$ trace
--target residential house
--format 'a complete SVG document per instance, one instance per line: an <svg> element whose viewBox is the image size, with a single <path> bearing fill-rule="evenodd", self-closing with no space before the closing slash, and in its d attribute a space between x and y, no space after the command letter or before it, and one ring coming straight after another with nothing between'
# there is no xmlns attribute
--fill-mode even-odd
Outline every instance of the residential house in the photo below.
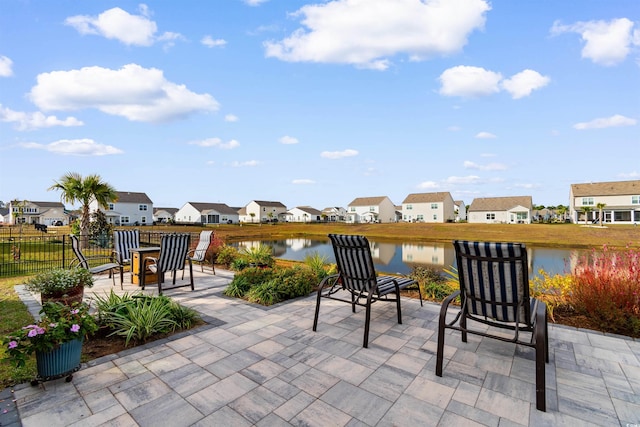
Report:
<svg viewBox="0 0 640 427"><path fill-rule="evenodd" d="M521 223L530 224L531 222L533 205L531 196L515 196L513 197L501 197L479 198L474 199L469 207L468 214L468 223L510 223L512 224Z"/></svg>
<svg viewBox="0 0 640 427"><path fill-rule="evenodd" d="M409 194L402 203L402 220L409 222L419 222L436 223L453 222L456 217L454 200L449 192L435 192L431 193L417 193Z"/></svg>
<svg viewBox="0 0 640 427"><path fill-rule="evenodd" d="M175 215L179 208L160 207L154 208L153 217L153 223L166 223L170 222L175 221Z"/></svg>
<svg viewBox="0 0 640 427"><path fill-rule="evenodd" d="M9 212L9 208L0 208L0 224L8 224L9 222L10 217Z"/></svg>
<svg viewBox="0 0 640 427"><path fill-rule="evenodd" d="M456 221L466 221L467 219L467 210L464 201L460 200L456 201L454 201L454 209L456 216Z"/></svg>
<svg viewBox="0 0 640 427"><path fill-rule="evenodd" d="M354 199L347 207L347 223L370 223L374 222L389 223L397 221L396 208L392 201L386 196L378 197L363 197Z"/></svg>
<svg viewBox="0 0 640 427"><path fill-rule="evenodd" d="M259 201L256 200L252 201L239 211L240 222L261 222L286 221L288 215L286 206L279 202L273 201Z"/></svg>
<svg viewBox="0 0 640 427"><path fill-rule="evenodd" d="M149 197L143 192L132 192L116 191L117 199L113 202L108 204L107 209L101 208L95 200L90 203L90 213L99 210L104 212L109 223L117 226L142 225L152 224L153 220L153 203Z"/></svg>
<svg viewBox="0 0 640 427"><path fill-rule="evenodd" d="M322 212L314 208L307 206L300 206L292 209L288 211L287 221L292 222L318 222L322 220Z"/></svg>
<svg viewBox="0 0 640 427"><path fill-rule="evenodd" d="M177 223L206 224L224 224L239 223L239 218L238 211L222 203L210 203L188 202L176 212L174 218Z"/></svg>
<svg viewBox="0 0 640 427"><path fill-rule="evenodd" d="M338 221L342 222L346 221L347 212L345 208L339 207L327 207L322 210L322 215L323 219L329 222L338 222Z"/></svg>
<svg viewBox="0 0 640 427"><path fill-rule="evenodd" d="M573 184L570 187L570 197L569 212L571 219L574 223L585 221L599 222L600 209L597 205L602 204L603 223L612 224L632 224L640 222L640 180L632 181L603 182L595 183ZM585 207L587 211L585 219Z"/></svg>
<svg viewBox="0 0 640 427"><path fill-rule="evenodd" d="M23 201L14 200L9 203L9 214L8 223L13 225L21 223L28 224L58 225L62 224L65 225L69 224L69 216L63 203L59 202Z"/></svg>

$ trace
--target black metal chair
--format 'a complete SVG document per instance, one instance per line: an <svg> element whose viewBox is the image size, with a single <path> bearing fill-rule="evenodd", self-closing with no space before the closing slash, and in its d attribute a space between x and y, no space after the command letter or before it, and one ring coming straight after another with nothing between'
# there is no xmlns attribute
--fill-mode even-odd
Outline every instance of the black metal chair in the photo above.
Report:
<svg viewBox="0 0 640 427"><path fill-rule="evenodd" d="M136 248L140 248L140 237L139 230L117 230L113 232L113 241L115 258L119 265L121 286L123 290L123 281L124 267L131 264L131 256L130 249Z"/></svg>
<svg viewBox="0 0 640 427"><path fill-rule="evenodd" d="M455 240L454 245L459 279L460 289L445 299L442 303L439 320L436 366L436 376L442 376L445 329L453 329L461 332L463 342L467 342L467 334L469 333L535 348L536 370L536 406L538 410L546 411L545 363L549 362L547 314L546 304L529 296L528 260L525 245L518 243L475 242ZM496 335L482 330L470 328L467 323L470 320L494 327L514 331L512 336ZM459 296L461 305L455 317L451 322L446 321L447 311L452 301ZM532 333L530 338L527 342L519 336L521 332Z"/></svg>
<svg viewBox="0 0 640 427"><path fill-rule="evenodd" d="M338 269L338 273L324 278L318 286L317 299L313 328L316 332L321 298L327 298L350 303L354 314L356 305L365 307L365 325L363 347L368 347L368 341L371 304L376 301L383 301L396 302L398 323L402 324L400 296L400 290L412 285L417 285L420 298L420 302L422 306L422 298L420 288L416 281L407 277L393 276L378 276L375 270L369 242L365 236L328 234L333 248ZM334 296L343 290L350 294L350 300ZM395 298L390 298L389 294L395 294Z"/></svg>
<svg viewBox="0 0 640 427"><path fill-rule="evenodd" d="M80 266L80 267L88 270L93 274L99 274L108 271L109 273L109 277L113 279L113 284L115 287L115 276L114 271L120 268L119 264L115 260L112 252L111 256L102 255L87 257L85 256L80 248L80 242L78 236L70 235L72 249L76 257L77 258L70 263L70 267ZM95 260L108 260L111 262L101 263L93 266Z"/></svg>
<svg viewBox="0 0 640 427"><path fill-rule="evenodd" d="M165 234L161 236L160 251L158 258L152 257L148 257L144 259L142 267L143 274L141 274L141 287L144 291L147 269L158 276L158 292L160 296L164 292L162 287L165 277L165 273L172 272L172 287L165 289L171 289L190 286L192 291L194 290L193 274L192 269L192 261L187 259L187 254L190 243L190 234L173 234ZM185 284L176 285L176 271L185 269L185 261L189 261L189 282Z"/></svg>

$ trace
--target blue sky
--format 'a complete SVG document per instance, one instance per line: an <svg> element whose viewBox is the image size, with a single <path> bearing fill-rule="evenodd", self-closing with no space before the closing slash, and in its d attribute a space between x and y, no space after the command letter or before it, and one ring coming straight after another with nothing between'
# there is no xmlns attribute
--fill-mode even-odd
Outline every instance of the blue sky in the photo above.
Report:
<svg viewBox="0 0 640 427"><path fill-rule="evenodd" d="M540 1L536 0L380 0L286 1L278 0L156 1L74 1L2 0L0 16L0 200L58 201L60 194L46 190L65 173L97 174L120 191L146 192L157 207L180 207L187 202L213 202L242 207L252 200L278 200L288 206L347 206L355 197L386 196L399 205L409 193L445 191L469 205L475 197L532 196L535 205L568 204L569 184L640 179L640 2L633 0Z"/></svg>

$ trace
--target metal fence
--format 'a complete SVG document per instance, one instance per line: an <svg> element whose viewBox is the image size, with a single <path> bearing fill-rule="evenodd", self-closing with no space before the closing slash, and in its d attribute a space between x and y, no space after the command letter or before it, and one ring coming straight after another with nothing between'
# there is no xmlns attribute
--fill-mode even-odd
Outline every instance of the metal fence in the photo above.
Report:
<svg viewBox="0 0 640 427"><path fill-rule="evenodd" d="M40 235L22 235L13 231L13 233L0 233L0 277L9 277L36 274L54 268L68 268L76 258L72 250L69 235L64 235L44 233ZM83 250L83 254L88 257L105 256L110 256L113 249L112 235L104 235L90 239L89 247ZM158 232L140 232L140 246L159 246L162 233ZM191 237L191 245L196 246L199 233L189 233Z"/></svg>

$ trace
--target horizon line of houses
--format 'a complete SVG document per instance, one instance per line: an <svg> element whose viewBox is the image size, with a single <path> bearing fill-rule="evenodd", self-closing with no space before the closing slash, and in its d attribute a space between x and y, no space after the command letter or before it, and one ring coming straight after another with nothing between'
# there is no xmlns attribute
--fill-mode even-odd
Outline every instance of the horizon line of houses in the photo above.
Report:
<svg viewBox="0 0 640 427"><path fill-rule="evenodd" d="M470 223L515 223L528 224L538 219L578 222L598 222L602 211L602 222L609 224L634 224L640 221L640 180L571 184L568 213L548 210L535 212L531 196L516 196L475 198L468 207L460 200L455 201L449 192L411 193L403 201L401 205L395 205L387 196L357 197L346 207L328 207L321 210L308 206L299 206L289 209L278 201L253 200L243 207L230 207L223 203L186 202L181 208L163 207L154 208L152 200L143 192L117 192L118 198L105 209L100 208L95 201L90 204L90 212L100 210L104 212L109 223L119 226L130 225L142 226L155 223L174 222L178 224L224 224L266 222L320 222L373 223L408 222L440 223L466 221ZM8 208L0 208L0 223L9 224L19 223L53 225L67 225L77 216L59 202L11 201Z"/></svg>

